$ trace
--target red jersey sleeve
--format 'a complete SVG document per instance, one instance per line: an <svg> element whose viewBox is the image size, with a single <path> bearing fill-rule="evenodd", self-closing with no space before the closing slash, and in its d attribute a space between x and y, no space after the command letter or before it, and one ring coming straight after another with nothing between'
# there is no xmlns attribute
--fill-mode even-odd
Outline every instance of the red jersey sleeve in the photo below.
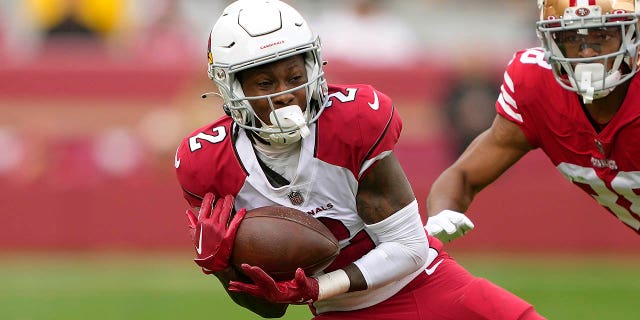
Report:
<svg viewBox="0 0 640 320"><path fill-rule="evenodd" d="M540 147L540 138L537 133L536 126L536 121L542 117L535 116L535 112L544 112L535 106L537 100L536 95L542 95L549 94L545 88L551 83L555 83L555 80L551 74L551 67L544 59L544 52L539 48L533 48L517 52L509 63L504 73L503 82L500 88L500 93L496 103L496 111L505 118L518 125L522 130L532 146L536 147Z"/></svg>
<svg viewBox="0 0 640 320"><path fill-rule="evenodd" d="M400 136L402 125L401 119L390 98L386 95L368 85L345 85L343 86L330 86L329 104L318 122L318 141L316 149L317 157L330 163L344 167L350 170L356 178L360 179L373 162L388 151L392 151Z"/></svg>
<svg viewBox="0 0 640 320"><path fill-rule="evenodd" d="M228 117L223 117L217 121L195 131L183 139L177 150L175 160L176 175L184 196L188 203L193 207L200 206L202 199L206 193L211 192L218 198L230 194L235 196L241 187L246 171L238 159L232 143L232 120Z"/></svg>

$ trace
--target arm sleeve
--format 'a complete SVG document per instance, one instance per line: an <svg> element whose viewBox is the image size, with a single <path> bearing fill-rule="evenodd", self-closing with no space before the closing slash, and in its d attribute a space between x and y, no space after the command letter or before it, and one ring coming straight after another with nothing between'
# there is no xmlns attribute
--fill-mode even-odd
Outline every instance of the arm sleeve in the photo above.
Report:
<svg viewBox="0 0 640 320"><path fill-rule="evenodd" d="M427 260L428 252L428 242L418 210L418 205L416 199L407 206L380 222L364 226L367 230L379 240L380 244L364 256L355 262L356 266L360 269L367 282L368 288L372 289L400 279L424 266Z"/></svg>

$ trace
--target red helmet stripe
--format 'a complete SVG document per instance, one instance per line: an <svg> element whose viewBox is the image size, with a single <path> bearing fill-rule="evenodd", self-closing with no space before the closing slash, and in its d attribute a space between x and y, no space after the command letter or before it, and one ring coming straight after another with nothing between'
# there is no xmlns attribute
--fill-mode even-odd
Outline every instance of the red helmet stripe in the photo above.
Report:
<svg viewBox="0 0 640 320"><path fill-rule="evenodd" d="M596 0L570 0L569 5L570 7L581 6L589 6L596 5Z"/></svg>

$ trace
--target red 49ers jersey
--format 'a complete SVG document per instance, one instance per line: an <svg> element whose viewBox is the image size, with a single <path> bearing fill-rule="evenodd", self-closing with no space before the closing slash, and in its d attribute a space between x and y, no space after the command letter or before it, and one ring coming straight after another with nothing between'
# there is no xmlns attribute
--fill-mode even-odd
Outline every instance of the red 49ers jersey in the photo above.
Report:
<svg viewBox="0 0 640 320"><path fill-rule="evenodd" d="M506 70L500 95L496 104L497 112L501 115L520 126L532 146L541 148L564 176L585 191L628 226L640 234L640 81L638 77L632 78L626 98L619 110L607 126L599 133L595 131L582 108L579 95L564 89L557 83L552 73L550 65L544 61L544 54L540 47L517 52Z"/></svg>
<svg viewBox="0 0 640 320"><path fill-rule="evenodd" d="M236 126L230 118L225 116L210 124L195 131L183 140L176 153L176 172L186 200L192 207L199 207L204 194L211 191L218 197L230 194L235 196L235 207L250 210L257 207L276 205L288 206L307 212L326 224L340 242L341 252L332 265L324 271L330 271L341 268L358 259L375 247L379 242L365 231L363 222L357 214L356 197L359 182L375 162L391 152L398 140L402 125L400 117L387 96L366 85L333 86L329 87L329 102L316 123L310 125L311 135L302 141L299 163L295 176L289 185L275 188L269 183L259 164L246 131ZM318 311L362 308L379 302L391 296L413 279L413 275L381 288L367 291L367 294L343 294L327 300L316 306Z"/></svg>

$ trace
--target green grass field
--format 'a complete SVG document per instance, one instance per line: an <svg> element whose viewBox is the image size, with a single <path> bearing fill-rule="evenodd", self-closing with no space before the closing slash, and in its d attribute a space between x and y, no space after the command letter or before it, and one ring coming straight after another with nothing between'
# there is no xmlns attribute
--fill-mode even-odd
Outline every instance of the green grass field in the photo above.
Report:
<svg viewBox="0 0 640 320"><path fill-rule="evenodd" d="M135 253L119 254L5 254L0 255L0 319L8 320L75 319L213 319L260 319L253 314L238 307L228 298L215 278L205 276L197 270L187 254L161 254L139 257ZM460 253L454 255L469 270L475 274L489 279L532 302L541 313L550 319L640 319L640 280L638 276L640 257L624 256L590 257L566 255L557 255L544 259L539 256L472 255ZM305 306L293 306L283 319L310 319L311 315Z"/></svg>

